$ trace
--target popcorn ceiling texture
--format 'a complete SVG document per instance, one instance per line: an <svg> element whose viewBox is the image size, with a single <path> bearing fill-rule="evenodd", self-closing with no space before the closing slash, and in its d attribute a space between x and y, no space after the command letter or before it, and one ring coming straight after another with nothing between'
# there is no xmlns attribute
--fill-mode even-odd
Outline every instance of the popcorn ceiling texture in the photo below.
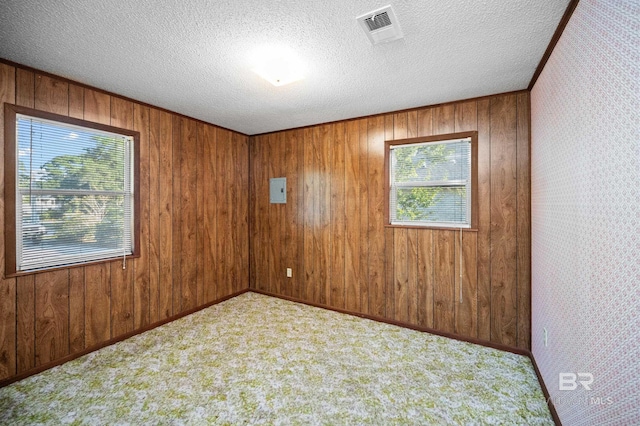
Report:
<svg viewBox="0 0 640 426"><path fill-rule="evenodd" d="M532 323L532 351L564 425L640 424L640 172L640 4L636 1L606 1L582 0L579 4L532 92ZM584 389L559 391L560 372L594 374L590 392ZM543 344L543 326L549 330L549 346Z"/></svg>
<svg viewBox="0 0 640 426"><path fill-rule="evenodd" d="M0 57L248 134L265 132L516 90L526 88L567 5L569 0L540 1L536 0L504 1L495 0L417 1L397 0L392 2L406 38L386 45L372 46L354 18L389 3L366 0L280 1L235 0L231 1L182 0L177 2L96 0L62 0L45 2L30 0L3 0L0 4ZM306 79L283 87L275 88L252 72L251 56L269 46L288 46L307 67Z"/></svg>

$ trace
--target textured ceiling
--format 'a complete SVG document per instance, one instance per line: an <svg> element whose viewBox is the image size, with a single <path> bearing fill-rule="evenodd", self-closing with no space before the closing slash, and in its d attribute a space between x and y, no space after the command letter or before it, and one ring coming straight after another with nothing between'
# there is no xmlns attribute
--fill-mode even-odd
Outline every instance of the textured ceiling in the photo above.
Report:
<svg viewBox="0 0 640 426"><path fill-rule="evenodd" d="M0 57L247 134L259 133L480 96L526 88L570 0L462 0L440 1L377 0L271 1L245 0L117 1L61 0L44 2L33 0L3 0L0 6ZM252 55L273 46L289 47L307 67L305 80L276 88L251 71ZM405 36L403 40L372 46L354 17L392 3Z"/></svg>

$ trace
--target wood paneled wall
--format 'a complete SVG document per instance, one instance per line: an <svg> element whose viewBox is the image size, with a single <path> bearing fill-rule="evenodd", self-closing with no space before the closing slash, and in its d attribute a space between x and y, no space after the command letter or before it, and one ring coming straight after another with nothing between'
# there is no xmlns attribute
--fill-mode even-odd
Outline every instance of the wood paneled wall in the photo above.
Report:
<svg viewBox="0 0 640 426"><path fill-rule="evenodd" d="M248 137L51 77L0 63L0 103L7 102L92 121L140 131L141 257L127 262L124 270L120 261L5 279L4 270L4 234L0 241L0 380L11 377L133 331L246 288L248 280ZM0 232L4 232L4 192L0 197ZM0 122L0 135L4 138L3 113ZM0 151L0 164L4 164L4 147ZM0 181L0 191L4 191L4 183Z"/></svg>
<svg viewBox="0 0 640 426"><path fill-rule="evenodd" d="M524 91L484 98L257 136L250 138L250 287L350 311L366 313L460 335L530 349L530 260L529 93ZM478 176L479 230L461 232L446 230L392 228L384 227L384 141L389 140L478 130L479 144ZM287 204L270 204L268 184L271 177L287 177ZM293 268L293 278L286 278L286 267Z"/></svg>

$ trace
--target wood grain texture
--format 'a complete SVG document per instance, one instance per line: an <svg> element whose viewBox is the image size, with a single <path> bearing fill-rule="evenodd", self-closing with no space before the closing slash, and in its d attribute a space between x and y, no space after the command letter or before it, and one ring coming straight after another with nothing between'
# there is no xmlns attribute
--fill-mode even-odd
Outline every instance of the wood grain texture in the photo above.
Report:
<svg viewBox="0 0 640 426"><path fill-rule="evenodd" d="M394 313L392 318L398 321L407 322L409 318L408 311L408 278L409 260L407 243L408 235L408 230L399 228L391 230L393 234L392 246L393 248L393 260L394 298Z"/></svg>
<svg viewBox="0 0 640 426"><path fill-rule="evenodd" d="M17 304L17 318L16 322L17 332L17 373L22 373L36 366L35 361L35 277L33 275L16 278Z"/></svg>
<svg viewBox="0 0 640 426"><path fill-rule="evenodd" d="M454 304L455 310L455 333L461 335L472 337L477 337L477 234L474 232L462 232L462 244L460 241L460 232L456 232L455 239L455 290L454 294L455 300Z"/></svg>
<svg viewBox="0 0 640 426"><path fill-rule="evenodd" d="M203 146L203 155L204 159L202 184L205 197L204 196L203 242L203 251L204 257L203 262L204 300L205 304L216 299L217 264L216 259L216 242L217 236L215 223L216 215L217 198L216 183L217 176L216 169L216 151L215 128L205 125L197 137L202 138Z"/></svg>
<svg viewBox="0 0 640 426"><path fill-rule="evenodd" d="M159 321L173 315L173 219L173 150L173 120L171 115L164 112L159 112L159 170L164 172L159 174L159 215L158 219L159 233L159 308Z"/></svg>
<svg viewBox="0 0 640 426"><path fill-rule="evenodd" d="M150 240L150 179L151 175L150 160L150 142L149 133L150 113L149 108L134 104L133 115L133 128L140 133L140 164L139 171L140 187L139 191L141 195L139 208L140 222L140 257L133 261L133 326L136 330L151 323L150 314L151 295L150 288L150 272L149 268L150 260L149 254Z"/></svg>
<svg viewBox="0 0 640 426"><path fill-rule="evenodd" d="M369 313L370 294L369 287L369 230L369 188L368 175L369 171L368 166L369 153L368 142L368 120L363 119L358 120L359 136L359 157L360 179L358 183L359 193L360 212L358 223L350 226L359 226L360 230L360 242L361 258L359 275L360 285L360 312L365 313Z"/></svg>
<svg viewBox="0 0 640 426"><path fill-rule="evenodd" d="M182 168L182 121L180 117L172 116L172 178L171 182L172 192L172 253L170 259L173 265L172 270L172 299L173 315L179 314L182 310L182 270L181 266L182 262L182 205L181 185L182 175L181 166Z"/></svg>
<svg viewBox="0 0 640 426"><path fill-rule="evenodd" d="M58 271L35 274L35 318L36 366L48 363L69 354L69 305L68 301L69 293L69 275L68 270L58 270Z"/></svg>
<svg viewBox="0 0 640 426"><path fill-rule="evenodd" d="M0 238L0 379L10 377L16 374L16 317L17 313L16 298L16 279L4 279L5 271L4 233ZM16 102L16 68L0 63L0 104ZM0 230L4 231L5 227L4 214L4 173L0 173ZM4 139L4 112L0 116L0 137ZM4 164L4 143L0 153L0 164Z"/></svg>
<svg viewBox="0 0 640 426"><path fill-rule="evenodd" d="M359 143L359 121L350 121L346 123L345 146L345 178L344 182L345 190L345 261L344 265L345 269L344 275L345 287L345 309L359 313L361 304L360 294L362 253L361 238L361 226L358 226L358 220L361 208L360 203L360 166Z"/></svg>
<svg viewBox="0 0 640 426"><path fill-rule="evenodd" d="M134 302L133 273L133 262L129 261L124 269L123 266L123 260L109 263L110 271L111 293L110 315L111 333L111 337L117 337L134 330L134 316L133 318Z"/></svg>
<svg viewBox="0 0 640 426"><path fill-rule="evenodd" d="M517 275L516 258L517 254L516 233L516 222L517 218L516 205L517 191L516 154L517 147L516 140L516 95L506 95L492 98L491 103L491 296L491 340L501 343L515 346L517 342Z"/></svg>
<svg viewBox="0 0 640 426"><path fill-rule="evenodd" d="M111 103L111 97L107 94L89 89L84 89L84 119L86 120L103 124L110 124L111 119L110 115Z"/></svg>
<svg viewBox="0 0 640 426"><path fill-rule="evenodd" d="M80 119L84 119L84 88L78 85L70 84L68 92L68 113L69 117Z"/></svg>
<svg viewBox="0 0 640 426"><path fill-rule="evenodd" d="M180 219L181 251L182 261L180 265L181 305L181 310L188 310L197 306L197 242L196 237L197 221L197 191L196 168L197 164L196 125L194 120L181 119L182 125L180 168L181 172L180 201Z"/></svg>
<svg viewBox="0 0 640 426"><path fill-rule="evenodd" d="M248 281L248 230L249 146L247 137L225 130L222 147L218 149L216 138L219 128L143 105L133 101L23 69L0 64L0 101L23 105L104 124L134 129L140 133L140 258L127 260L127 269L123 270L121 260L23 276L15 278L0 281L0 379L36 370L43 363L53 362L102 344L112 338L146 328L190 307L195 308L217 298L219 278L232 277L223 281L218 292L222 295L246 288ZM215 244L218 234L232 240L228 251L217 251ZM0 183L0 229L4 229L4 174ZM2 276L4 272L4 238L0 248ZM208 248L205 243L205 225L212 231ZM218 277L216 269L220 264L225 268ZM4 148L0 152L0 162L4 163ZM209 284L205 284L205 276L210 276Z"/></svg>
<svg viewBox="0 0 640 426"><path fill-rule="evenodd" d="M434 328L441 331L454 333L455 327L455 313L454 309L455 289L455 231L443 231L439 230L433 232L434 237L433 246L434 253L433 257L434 261Z"/></svg>
<svg viewBox="0 0 640 426"><path fill-rule="evenodd" d="M68 115L68 90L69 84L60 80L54 79L50 77L37 74L35 77L35 100L34 105L35 109L62 115Z"/></svg>
<svg viewBox="0 0 640 426"><path fill-rule="evenodd" d="M333 143L327 148L332 155L330 161L331 167L330 171L331 181L331 203L330 207L331 223L331 258L330 265L331 269L329 305L341 308L345 307L345 227L346 223L345 208L345 122L334 124Z"/></svg>
<svg viewBox="0 0 640 426"><path fill-rule="evenodd" d="M19 68L15 70L16 77L15 86L15 104L21 106L32 108L34 108L35 100L35 73ZM5 72L10 68L2 63L3 77L3 81L5 84L10 83L12 79ZM7 97L5 96L4 102L12 102L11 96ZM11 93L14 90L12 84Z"/></svg>
<svg viewBox="0 0 640 426"><path fill-rule="evenodd" d="M490 128L491 120L490 99L478 102L477 108L478 122L478 215L477 256L478 328L478 337L487 340L491 340L491 145Z"/></svg>
<svg viewBox="0 0 640 426"><path fill-rule="evenodd" d="M451 133L455 132L455 114L456 104L446 104L433 109L433 135Z"/></svg>
<svg viewBox="0 0 640 426"><path fill-rule="evenodd" d="M84 277L85 268L83 267L69 269L69 353L76 353L82 351L85 347L85 305L84 291L85 275Z"/></svg>
<svg viewBox="0 0 640 426"><path fill-rule="evenodd" d="M492 183L515 166L518 172L518 205L525 203L527 177L519 169L527 168L529 159L519 152L526 144L518 145L518 162L504 161L493 149L518 142L516 132L503 133L498 123L521 107L513 103L496 109L493 104L502 96L485 98L405 111L269 134L250 138L251 187L254 206L249 213L251 224L251 282L278 282L279 268L269 267L274 262L291 263L286 247L290 238L297 238L300 267L303 273L299 284L293 289L287 285L275 289L282 295L291 296L297 289L302 300L405 321L473 338L503 342L502 336L493 329L499 315L498 300L492 292L494 281L500 275L491 269L495 263L494 254L500 254L503 271L513 277L503 288L507 295L517 286L517 308L515 318L518 336L527 334L524 304L529 303L519 295L530 290L530 277L521 280L519 261L523 262L529 254L516 254L516 244L496 247L496 238L516 241L516 227L496 229L493 212L511 209L511 199L496 194L497 188ZM460 246L458 231L384 227L384 141L393 139L447 134L461 131L478 131L478 176L474 183L478 190L477 231L463 231L463 241ZM275 171L287 176L299 175L297 215L287 210L285 214L260 207L259 192L267 190L268 171ZM518 100L523 106L517 117L528 120L523 112L529 101L521 91ZM327 242L323 233L327 218L325 209L329 209L331 234ZM331 254L328 275L322 252L328 245ZM332 127L330 150L325 149L324 131ZM287 146L295 141L299 146L299 156L292 156ZM333 297L344 282L344 300ZM519 236L526 234L525 225L518 217ZM281 256L270 247L277 242L283 248ZM331 199L326 201L326 181L331 185ZM518 124L518 134L524 134L527 123ZM322 301L328 286L331 290L326 302ZM336 229L343 229L344 235L337 234Z"/></svg>
<svg viewBox="0 0 640 426"><path fill-rule="evenodd" d="M433 239L433 231L430 229L418 231L417 252L417 274L418 288L417 292L418 306L418 315L417 324L426 327L433 328L434 320L434 282Z"/></svg>
<svg viewBox="0 0 640 426"><path fill-rule="evenodd" d="M204 203L204 185L205 187L204 164L205 160L204 155L204 129L205 125L202 123L196 123L196 217L196 276L196 307L204 302Z"/></svg>
<svg viewBox="0 0 640 426"><path fill-rule="evenodd" d="M384 142L385 138L384 121L384 116L377 116L367 120L368 124L367 142L368 158L368 223L367 238L369 247L368 264L369 290L369 314L380 316L385 316L386 303L385 292L385 257L384 204L383 184L384 180Z"/></svg>
<svg viewBox="0 0 640 426"><path fill-rule="evenodd" d="M85 349L105 341L111 337L111 303L110 272L110 263L94 265L85 267L85 283L84 287L85 301Z"/></svg>
<svg viewBox="0 0 640 426"><path fill-rule="evenodd" d="M149 112L149 191L148 198L149 230L148 253L149 260L148 264L149 272L148 284L149 288L149 318L150 324L160 320L160 224L159 220L161 207L160 204L160 181L159 177L160 171L160 113L157 109L151 108Z"/></svg>
<svg viewBox="0 0 640 426"><path fill-rule="evenodd" d="M531 200L530 188L531 184L530 173L530 104L529 93L522 93L517 95L517 162L516 166L517 172L517 237L517 346L526 349L531 346Z"/></svg>

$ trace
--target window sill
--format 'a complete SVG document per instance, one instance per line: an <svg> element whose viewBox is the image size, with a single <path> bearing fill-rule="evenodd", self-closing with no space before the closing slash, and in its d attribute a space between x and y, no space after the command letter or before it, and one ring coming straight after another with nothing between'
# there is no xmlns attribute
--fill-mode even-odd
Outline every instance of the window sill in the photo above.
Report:
<svg viewBox="0 0 640 426"><path fill-rule="evenodd" d="M11 273L6 273L4 278L14 278L38 274L63 270L67 270L81 267L92 266L109 263L118 262L122 263L122 256L94 261L72 264L54 267L38 269L34 270L26 271L19 271ZM134 254L126 256L126 261L129 262L129 260L140 258L140 253L134 253Z"/></svg>
<svg viewBox="0 0 640 426"><path fill-rule="evenodd" d="M385 224L384 227L387 228L413 229L428 230L456 231L460 231L462 229L463 232L478 232L478 228L467 228L445 227L430 226L414 225L397 225Z"/></svg>

